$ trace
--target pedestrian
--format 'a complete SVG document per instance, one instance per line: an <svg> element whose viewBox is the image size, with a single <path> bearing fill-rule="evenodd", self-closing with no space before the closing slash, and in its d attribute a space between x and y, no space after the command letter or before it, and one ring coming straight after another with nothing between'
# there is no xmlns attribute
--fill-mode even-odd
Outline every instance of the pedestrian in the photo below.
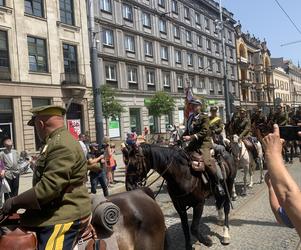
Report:
<svg viewBox="0 0 301 250"><path fill-rule="evenodd" d="M20 223L21 227L29 228L36 233L38 244L36 249L73 249L81 234L87 226L90 220L91 208L91 200L87 189L85 183L87 168L87 164L81 148L79 144L69 132L65 126L65 121L64 116L66 112L65 108L53 105L47 105L34 108L30 110L33 115L28 125L34 127L38 137L44 144L38 157L33 175L33 187L18 196L9 199L3 204L2 212L6 215L12 214L19 209L25 209L25 211L21 216Z"/></svg>
<svg viewBox="0 0 301 250"><path fill-rule="evenodd" d="M110 146L110 139L107 135L104 139L104 143L105 151L104 155L106 163L106 172L108 184L113 184L112 169L114 167L115 163L113 154L112 150Z"/></svg>
<svg viewBox="0 0 301 250"><path fill-rule="evenodd" d="M14 197L18 195L19 185L19 168L18 170L20 155L14 148L13 150L13 144L11 138L8 138L8 137L3 139L3 144L5 148L0 154L0 159L3 160L5 173L4 174L7 181L10 187L11 192L4 195L6 201L9 197Z"/></svg>
<svg viewBox="0 0 301 250"><path fill-rule="evenodd" d="M108 187L107 183L106 174L105 164L104 155L99 152L98 146L99 145L95 143L91 143L90 146L90 152L88 162L89 178L90 176L91 192L92 194L96 194L97 185L100 184L101 187L103 191L104 196L108 196L109 195L108 191Z"/></svg>
<svg viewBox="0 0 301 250"><path fill-rule="evenodd" d="M78 140L83 151L85 157L87 158L88 156L88 149L85 143L85 136L86 138L85 134L79 134Z"/></svg>
<svg viewBox="0 0 301 250"><path fill-rule="evenodd" d="M113 143L110 144L112 155L114 162L112 169L112 178L113 184L117 183L115 181L114 174L117 168L117 163L115 157L116 149L116 145Z"/></svg>
<svg viewBox="0 0 301 250"><path fill-rule="evenodd" d="M276 123L274 126L274 132L266 136L263 140L263 144L265 152L265 159L269 174L269 176L266 176L266 182L268 183L270 198L271 207L274 213L277 220L285 224L290 227L294 227L301 238L301 194L300 189L297 184L289 173L283 162L282 152L283 142L280 138L280 134L278 125Z"/></svg>

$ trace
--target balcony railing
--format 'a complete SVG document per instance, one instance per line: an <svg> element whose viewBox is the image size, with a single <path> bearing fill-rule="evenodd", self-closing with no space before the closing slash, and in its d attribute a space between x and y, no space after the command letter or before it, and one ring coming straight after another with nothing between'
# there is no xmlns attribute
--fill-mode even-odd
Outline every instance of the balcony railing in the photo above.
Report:
<svg viewBox="0 0 301 250"><path fill-rule="evenodd" d="M247 79L244 79L239 81L241 85L242 88L247 88L252 86L252 81Z"/></svg>
<svg viewBox="0 0 301 250"><path fill-rule="evenodd" d="M61 73L61 82L62 86L80 86L84 87L86 86L85 75L81 74L73 73Z"/></svg>
<svg viewBox="0 0 301 250"><path fill-rule="evenodd" d="M0 65L0 80L4 80L9 81L11 80L11 76L10 69L7 67L1 67Z"/></svg>

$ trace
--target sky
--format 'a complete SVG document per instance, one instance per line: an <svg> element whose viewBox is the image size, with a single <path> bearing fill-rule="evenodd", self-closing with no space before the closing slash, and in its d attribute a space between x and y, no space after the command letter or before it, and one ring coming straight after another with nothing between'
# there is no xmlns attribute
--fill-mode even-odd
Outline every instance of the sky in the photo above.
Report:
<svg viewBox="0 0 301 250"><path fill-rule="evenodd" d="M250 34L263 40L265 38L272 55L272 57L283 57L286 59L292 59L295 64L301 63L301 42L296 44L282 47L279 45L301 40L301 34L296 29L278 6L275 0L222 0L222 5L234 14L234 20L240 20L244 32L249 31ZM299 29L301 30L301 17L300 13L301 9L301 0L278 0L279 2L293 20Z"/></svg>

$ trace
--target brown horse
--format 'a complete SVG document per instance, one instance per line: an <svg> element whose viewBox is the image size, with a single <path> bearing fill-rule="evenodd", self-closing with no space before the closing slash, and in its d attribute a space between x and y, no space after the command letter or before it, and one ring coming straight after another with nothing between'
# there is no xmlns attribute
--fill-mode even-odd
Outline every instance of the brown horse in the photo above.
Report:
<svg viewBox="0 0 301 250"><path fill-rule="evenodd" d="M146 176L150 169L157 171L166 181L168 191L175 208L180 216L185 238L186 250L192 250L191 238L189 230L188 219L186 211L187 207L193 207L193 218L191 228L191 233L202 243L208 246L212 245L212 241L209 237L201 235L199 226L206 198L211 194L212 187L211 182L205 183L200 172L194 172L190 167L190 159L184 150L174 147L170 148L153 145L143 144L138 147L129 148L127 156L128 163L126 177L126 187L128 191L136 188L145 181ZM221 213L223 208L225 214L224 227L224 232L222 244L230 244L229 227L229 223L230 201L228 196L221 196L215 193L217 208ZM224 188L231 191L233 186L234 180L236 176L236 169L233 160L226 151L223 159L229 159L228 163L221 159L222 168L225 178L225 183Z"/></svg>
<svg viewBox="0 0 301 250"><path fill-rule="evenodd" d="M166 248L165 237L165 225L163 213L158 205L154 200L153 192L148 188L143 188L138 190L113 195L108 197L107 200L118 206L120 210L120 217L117 223L113 227L113 233L107 233L96 225L94 225L95 230L98 237L97 238L102 240L100 249L106 249L106 244L110 249L127 250L162 250ZM0 249L13 250L35 250L37 242L33 234L28 234L24 235L19 229L15 234L5 238L0 236ZM89 250L95 249L93 245L90 244L84 249ZM1 226L10 224L7 220L0 225ZM15 226L18 221L14 218L13 220ZM115 248L109 244L116 246ZM22 242L22 244L17 244Z"/></svg>

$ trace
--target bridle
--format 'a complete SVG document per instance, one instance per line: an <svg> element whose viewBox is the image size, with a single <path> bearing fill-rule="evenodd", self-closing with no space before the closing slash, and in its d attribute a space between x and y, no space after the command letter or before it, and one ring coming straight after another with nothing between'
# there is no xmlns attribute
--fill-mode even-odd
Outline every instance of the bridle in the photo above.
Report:
<svg viewBox="0 0 301 250"><path fill-rule="evenodd" d="M235 142L238 146L239 148L241 148L239 151L238 155L235 154L233 148L232 149L232 153L234 157L238 160L240 160L247 152L247 151L246 147L243 147L243 145L240 147L239 147L239 143L243 144L244 143L241 141L237 141L239 142ZM245 149L243 153L243 148L245 148ZM234 143L232 142L231 142L232 144Z"/></svg>

